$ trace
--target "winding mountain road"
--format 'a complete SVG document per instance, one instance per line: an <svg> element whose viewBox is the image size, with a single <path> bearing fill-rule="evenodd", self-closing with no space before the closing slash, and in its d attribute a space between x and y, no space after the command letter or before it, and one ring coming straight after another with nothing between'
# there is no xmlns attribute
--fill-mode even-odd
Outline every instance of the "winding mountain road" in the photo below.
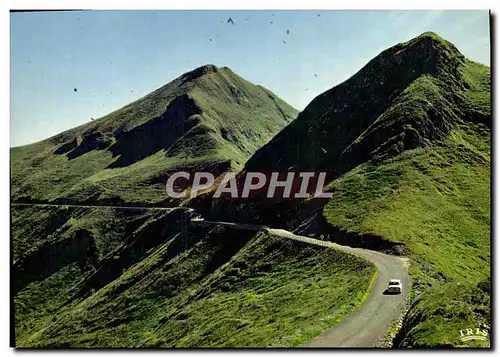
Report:
<svg viewBox="0 0 500 357"><path fill-rule="evenodd" d="M394 319L403 313L408 292L410 279L406 267L407 263L405 259L366 249L344 246L334 243L296 235L290 232L279 229L267 229L271 234L286 238L344 251L364 258L374 263L378 271L376 280L369 295L364 303L352 313L346 316L343 321L326 330L323 334L309 341L304 347L378 347L385 335L387 329ZM403 293L398 295L385 295L384 292L390 279L400 279L403 286Z"/></svg>
<svg viewBox="0 0 500 357"><path fill-rule="evenodd" d="M255 231L264 230L275 236L339 250L362 257L373 263L377 268L377 277L367 298L363 304L353 312L345 317L341 322L324 331L321 335L309 341L302 347L317 347L321 348L342 347L378 347L386 334L387 329L393 321L403 313L408 292L410 280L407 270L407 261L403 258L365 249L340 245L335 243L297 235L282 229L274 229L261 225L247 224L227 222L209 221L198 216L191 219L192 224L207 225L222 225L244 230L251 230ZM384 294L389 279L400 279L403 286L403 292L398 295L388 295ZM68 207L92 207L126 209L157 209L172 210L177 208L121 206L101 206L77 204L69 204ZM33 203L12 203L12 205L25 206L64 206L61 204ZM191 212L196 212L192 209L187 208Z"/></svg>
<svg viewBox="0 0 500 357"><path fill-rule="evenodd" d="M274 229L260 225L243 224L224 222L206 221L200 218L194 218L191 222L201 224L213 224L224 225L242 229L259 230L266 230L272 235L303 242L344 251L364 258L373 263L377 268L377 277L367 298L363 304L353 312L345 317L341 322L324 331L321 335L309 341L303 347L323 348L340 347L364 348L379 347L391 323L404 312L406 299L408 294L410 280L407 270L407 262L405 258L385 254L380 252L359 248L354 248L312 238L296 235L288 231L280 229ZM396 295L386 295L385 292L389 279L400 279L403 286L403 293Z"/></svg>
<svg viewBox="0 0 500 357"><path fill-rule="evenodd" d="M119 205L121 206L115 205L97 205L75 204L53 203L40 203L18 202L11 202L11 206L19 206L24 207L22 206L31 207L33 206L38 207L62 207L85 208L104 208L126 210L144 210L148 209L157 210L173 211L176 207L161 207L153 206L155 207L145 206L127 206Z"/></svg>

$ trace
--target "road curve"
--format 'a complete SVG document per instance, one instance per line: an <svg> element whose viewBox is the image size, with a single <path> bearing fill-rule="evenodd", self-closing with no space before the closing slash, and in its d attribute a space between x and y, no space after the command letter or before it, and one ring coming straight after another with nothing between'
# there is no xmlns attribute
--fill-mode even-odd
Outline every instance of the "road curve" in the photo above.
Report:
<svg viewBox="0 0 500 357"><path fill-rule="evenodd" d="M297 235L283 229L274 229L261 225L208 221L198 217L191 220L192 224L207 225L224 225L246 230L265 230L273 235L285 238L344 251L364 258L372 262L377 268L377 278L365 302L353 312L345 317L341 322L326 330L319 336L306 343L303 347L317 347L321 348L342 347L377 347L386 333L387 329L394 319L403 313L408 292L410 279L407 270L405 258L393 256L370 250L340 245L335 243ZM110 206L75 205L37 203L17 203L11 202L11 205L28 206L49 206L92 207L126 209L157 209L172 210L172 208L156 207ZM400 279L403 286L403 293L398 295L384 295L389 279Z"/></svg>
<svg viewBox="0 0 500 357"><path fill-rule="evenodd" d="M407 271L405 259L370 250L345 246L334 243L296 235L287 231L279 229L267 229L270 233L274 235L340 250L360 256L374 263L378 270L377 278L369 295L364 303L352 313L346 316L343 321L326 330L319 336L306 343L303 347L378 347L388 327L396 317L403 313L408 292L410 280ZM398 295L384 295L389 279L400 279L403 286L403 293Z"/></svg>
<svg viewBox="0 0 500 357"><path fill-rule="evenodd" d="M95 205L75 204L53 203L44 203L36 202L38 203L18 202L11 202L11 206L25 206L58 207L64 207L87 208L104 208L121 209L140 210L151 209L160 210L173 211L176 207L172 208L172 207L145 206L130 206L118 205Z"/></svg>
<svg viewBox="0 0 500 357"><path fill-rule="evenodd" d="M319 336L306 343L303 347L323 348L342 347L362 348L381 347L381 343L386 334L387 329L396 317L400 316L404 311L410 281L405 258L385 254L376 251L340 245L335 243L296 235L286 230L269 228L261 225L242 224L236 223L207 221L199 218L192 220L192 224L209 225L215 224L229 226L241 229L260 230L266 230L272 235L344 251L364 258L372 262L377 268L377 277L367 298L363 304L337 324L326 330ZM403 293L398 295L384 295L389 279L400 279L403 286Z"/></svg>

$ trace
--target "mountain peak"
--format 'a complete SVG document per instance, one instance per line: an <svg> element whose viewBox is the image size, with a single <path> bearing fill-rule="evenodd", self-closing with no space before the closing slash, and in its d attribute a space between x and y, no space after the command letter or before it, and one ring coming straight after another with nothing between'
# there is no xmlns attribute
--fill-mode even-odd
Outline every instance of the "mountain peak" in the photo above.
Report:
<svg viewBox="0 0 500 357"><path fill-rule="evenodd" d="M52 196L48 193L43 199L60 198L78 200L115 200L112 202L165 202L173 199L152 192L164 192L165 181L171 171L180 167L194 169L205 168L216 175L228 170L228 164L238 168L259 148L296 117L297 111L274 94L242 78L227 68L218 67L210 63L185 73L145 96L103 117L28 147L23 147L13 150L15 157L27 157L34 162L35 168L42 162L54 162L58 172L66 172L73 177ZM22 164L14 174L13 182L20 187L18 191L44 195L33 188L41 184L25 180L31 166ZM109 173L107 188L97 186L90 182L81 184L85 179L101 172ZM122 196L121 184L140 185L156 188L149 190L136 190L128 197ZM116 173L124 171L131 172L130 181L118 182ZM75 161L88 169L82 177L82 171L73 171ZM72 187L63 196L62 188ZM38 152L33 159L30 152Z"/></svg>
<svg viewBox="0 0 500 357"><path fill-rule="evenodd" d="M454 47L452 44L440 36L436 33L431 31L427 31L399 45L406 46L410 46L415 44L424 43L434 43L440 45L450 46L450 45Z"/></svg>
<svg viewBox="0 0 500 357"><path fill-rule="evenodd" d="M437 41L442 42L447 42L446 40L434 32L432 31L427 31L416 37L415 39L428 39Z"/></svg>
<svg viewBox="0 0 500 357"><path fill-rule="evenodd" d="M465 58L455 46L434 32L428 31L404 43L394 46L394 48L402 47L404 49L415 51L428 55L433 58L443 58L449 60L456 60L460 61Z"/></svg>
<svg viewBox="0 0 500 357"><path fill-rule="evenodd" d="M336 177L362 162L396 156L403 151L435 144L447 135L459 120L471 120L489 125L487 109L481 109L481 113L474 112L474 107L483 108L482 102L478 102L473 95L467 99L467 88L482 88L488 86L470 82L488 83L484 79L478 80L470 73L480 73L481 78L488 78L484 69L472 68L456 47L433 32L426 32L409 41L392 46L375 57L349 79L319 95L301 112L296 120L282 131L262 149L256 152L246 165L248 171L257 167L276 167L281 170L299 163L302 170L331 170L332 177Z"/></svg>
<svg viewBox="0 0 500 357"><path fill-rule="evenodd" d="M196 79L204 75L213 73L217 73L220 69L218 67L212 64L207 64L202 66L201 66L182 75L181 78L185 81L191 81Z"/></svg>

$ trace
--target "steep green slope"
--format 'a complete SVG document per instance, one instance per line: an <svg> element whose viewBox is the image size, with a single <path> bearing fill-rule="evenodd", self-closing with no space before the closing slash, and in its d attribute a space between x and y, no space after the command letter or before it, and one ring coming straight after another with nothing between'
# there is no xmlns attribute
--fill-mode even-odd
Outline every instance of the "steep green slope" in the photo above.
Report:
<svg viewBox="0 0 500 357"><path fill-rule="evenodd" d="M208 170L217 175L241 165L248 157L295 117L296 111L263 87L252 85L226 68L204 66L182 76L147 96L105 117L38 143L11 150L12 200L31 203L51 201L61 205L12 205L13 289L16 345L22 347L123 347L128 346L159 347L284 346L299 345L339 321L364 299L375 269L372 265L350 255L258 233L218 227L205 228L191 225L189 209L164 210L159 208L133 209L108 208L103 205L138 205L164 204L173 206L180 202L166 200L164 182L169 173L178 170ZM65 204L95 204L102 207L72 207Z"/></svg>
<svg viewBox="0 0 500 357"><path fill-rule="evenodd" d="M306 234L322 235L343 244L360 245L407 255L412 258L413 294L417 296L425 291L422 300L437 295L427 290L443 291L442 300L454 301L457 289L444 289L442 284L463 283L476 284L490 276L490 164L491 111L490 106L490 68L468 60L451 44L434 33L425 33L415 39L392 47L384 51L348 80L315 98L296 119L250 158L244 169L249 171L264 167L271 171L324 171L328 173L328 190L334 194L331 200L316 199L280 201L216 203L216 214L225 214L228 219L259 222L275 226L282 225ZM431 334L412 333L405 341L405 345L425 346L456 345L457 339L451 339L444 321L425 314L412 329L433 329Z"/></svg>
<svg viewBox="0 0 500 357"><path fill-rule="evenodd" d="M479 298L479 294L489 301L488 293L466 295L466 291L474 291L476 284L490 277L491 247L491 199L490 120L490 74L488 68L465 60L459 69L467 87L463 92L457 91L463 100L461 108L465 114L454 119L445 135L440 135L438 140L413 150L406 151L392 159L363 164L334 181L331 187L335 195L324 208L323 214L329 225L346 232L377 236L389 241L404 244L407 253L416 260L412 268L415 295L423 294L414 302L408 317L411 327L407 329L402 345L419 347L456 346L487 346L487 343L466 344L459 340L459 330L467 326L489 328L489 308L476 308L472 303L466 310L458 301ZM451 105L445 109L450 111L456 108ZM488 302L480 304L487 306Z"/></svg>
<svg viewBox="0 0 500 357"><path fill-rule="evenodd" d="M63 206L32 206L13 206L11 210L12 246L14 262L38 250L44 246L71 239L78 231L87 230L94 240L99 259L103 257L119 246L125 238L129 234L142 224L147 218L159 210L113 210L105 208L78 208Z"/></svg>
<svg viewBox="0 0 500 357"><path fill-rule="evenodd" d="M245 165L246 169L251 170L258 167L270 167L285 170L291 166L303 169L325 170L334 178L363 162L373 158L379 159L396 155L406 150L433 144L435 140L447 135L454 124L463 120L489 124L489 112L472 104L470 100L477 99L487 107L489 97L481 94L490 87L487 78L476 79L486 70L482 66L470 62L451 44L432 33L426 33L408 42L394 46L382 52L348 80L318 96L299 114L297 120L285 128L270 142L256 152Z"/></svg>
<svg viewBox="0 0 500 357"><path fill-rule="evenodd" d="M24 347L167 347L290 346L299 345L340 320L358 304L364 296L374 273L374 266L351 255L259 233L220 227L198 227L186 223L187 211L180 209L169 213L144 211L128 212L128 226L135 225L136 229L119 238L120 244L111 251L97 242L104 237L90 233L90 240L96 243L96 253L91 256L85 254L86 246L72 246L78 253L71 262L67 253L65 262L52 260L36 265L54 269L50 277L38 276L19 287L15 297L16 345ZM87 218L99 212L101 225L112 224L114 218L126 213L117 209L93 208L83 216L81 209L69 208L74 225L90 232L96 223ZM27 276L33 263L28 253L15 264L16 277Z"/></svg>
<svg viewBox="0 0 500 357"><path fill-rule="evenodd" d="M491 284L488 278L477 283L451 282L429 290L418 297L414 302L395 341L397 346L422 348L431 347L441 347L445 348L454 347L468 348L481 347L488 347L492 344L488 341L477 340L461 341L460 330L470 329L474 331L478 328L491 334L492 321L491 310Z"/></svg>
<svg viewBox="0 0 500 357"><path fill-rule="evenodd" d="M175 170L199 168L219 174L233 168L238 168L254 151L295 118L296 111L268 90L244 80L229 69L207 65L187 73L148 95L106 116L38 143L11 149L11 167L12 199L26 201L39 200L43 201L62 200L73 202L104 202L149 204L169 201L165 194L164 186L168 173Z"/></svg>
<svg viewBox="0 0 500 357"><path fill-rule="evenodd" d="M375 235L390 241L405 244L406 248L417 260L426 262L446 276L468 279L479 279L489 276L490 246L490 169L489 152L483 152L469 140L466 132L454 131L448 141L439 147L413 150L377 165L365 164L334 181L331 187L335 194L325 207L323 213L328 224L344 231ZM490 135L480 136L483 131L472 132L467 133L474 139L488 141Z"/></svg>

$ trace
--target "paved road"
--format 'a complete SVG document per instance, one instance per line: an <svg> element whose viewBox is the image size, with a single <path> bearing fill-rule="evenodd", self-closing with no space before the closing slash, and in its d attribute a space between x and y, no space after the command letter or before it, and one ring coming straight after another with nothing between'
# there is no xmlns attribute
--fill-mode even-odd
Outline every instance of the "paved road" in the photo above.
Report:
<svg viewBox="0 0 500 357"><path fill-rule="evenodd" d="M278 236L345 251L362 257L374 263L378 270L377 278L369 295L364 303L352 313L346 316L343 321L326 330L322 335L309 341L304 347L375 347L379 345L393 319L403 313L408 292L410 279L407 272L406 259L370 250L345 246L334 243L296 235L282 229L269 229L270 233ZM403 287L403 293L398 295L383 295L389 279L401 279Z"/></svg>
<svg viewBox="0 0 500 357"><path fill-rule="evenodd" d="M123 209L138 210L151 209L155 209L171 211L177 208L159 207L136 206L100 205L94 205L74 204L52 203L23 203L11 202L11 206L36 206L57 207L61 207L65 206L67 207L88 208L106 208Z"/></svg>
<svg viewBox="0 0 500 357"><path fill-rule="evenodd" d="M406 261L402 258L364 249L345 246L334 243L296 235L288 231L280 229L273 229L266 226L260 225L207 221L200 217L196 217L191 220L193 224L206 225L223 225L248 230L266 230L271 234L281 237L344 251L360 256L374 263L378 270L377 278L369 295L364 303L352 313L346 316L343 321L326 330L323 334L309 341L304 347L376 347L384 336L387 328L395 318L403 312L409 286L409 278L406 266ZM94 207L128 209L155 209L170 210L174 208L154 207L109 206L75 205L36 203L11 203L11 205L28 206L55 206L84 207L89 208ZM401 279L403 286L403 293L399 295L383 295L389 279Z"/></svg>
<svg viewBox="0 0 500 357"><path fill-rule="evenodd" d="M403 313L408 292L410 279L407 270L407 263L404 258L393 256L370 250L345 246L334 243L296 235L288 231L280 229L272 229L265 226L258 225L205 221L200 218L196 218L191 221L196 224L217 224L246 229L260 230L265 229L271 234L285 238L344 251L364 258L375 264L377 268L377 278L365 302L352 313L346 316L343 321L326 330L323 334L306 343L303 347L317 347L321 348L334 347L377 347L385 335L387 329L394 319ZM384 295L389 279L400 279L403 286L403 293L398 295Z"/></svg>

